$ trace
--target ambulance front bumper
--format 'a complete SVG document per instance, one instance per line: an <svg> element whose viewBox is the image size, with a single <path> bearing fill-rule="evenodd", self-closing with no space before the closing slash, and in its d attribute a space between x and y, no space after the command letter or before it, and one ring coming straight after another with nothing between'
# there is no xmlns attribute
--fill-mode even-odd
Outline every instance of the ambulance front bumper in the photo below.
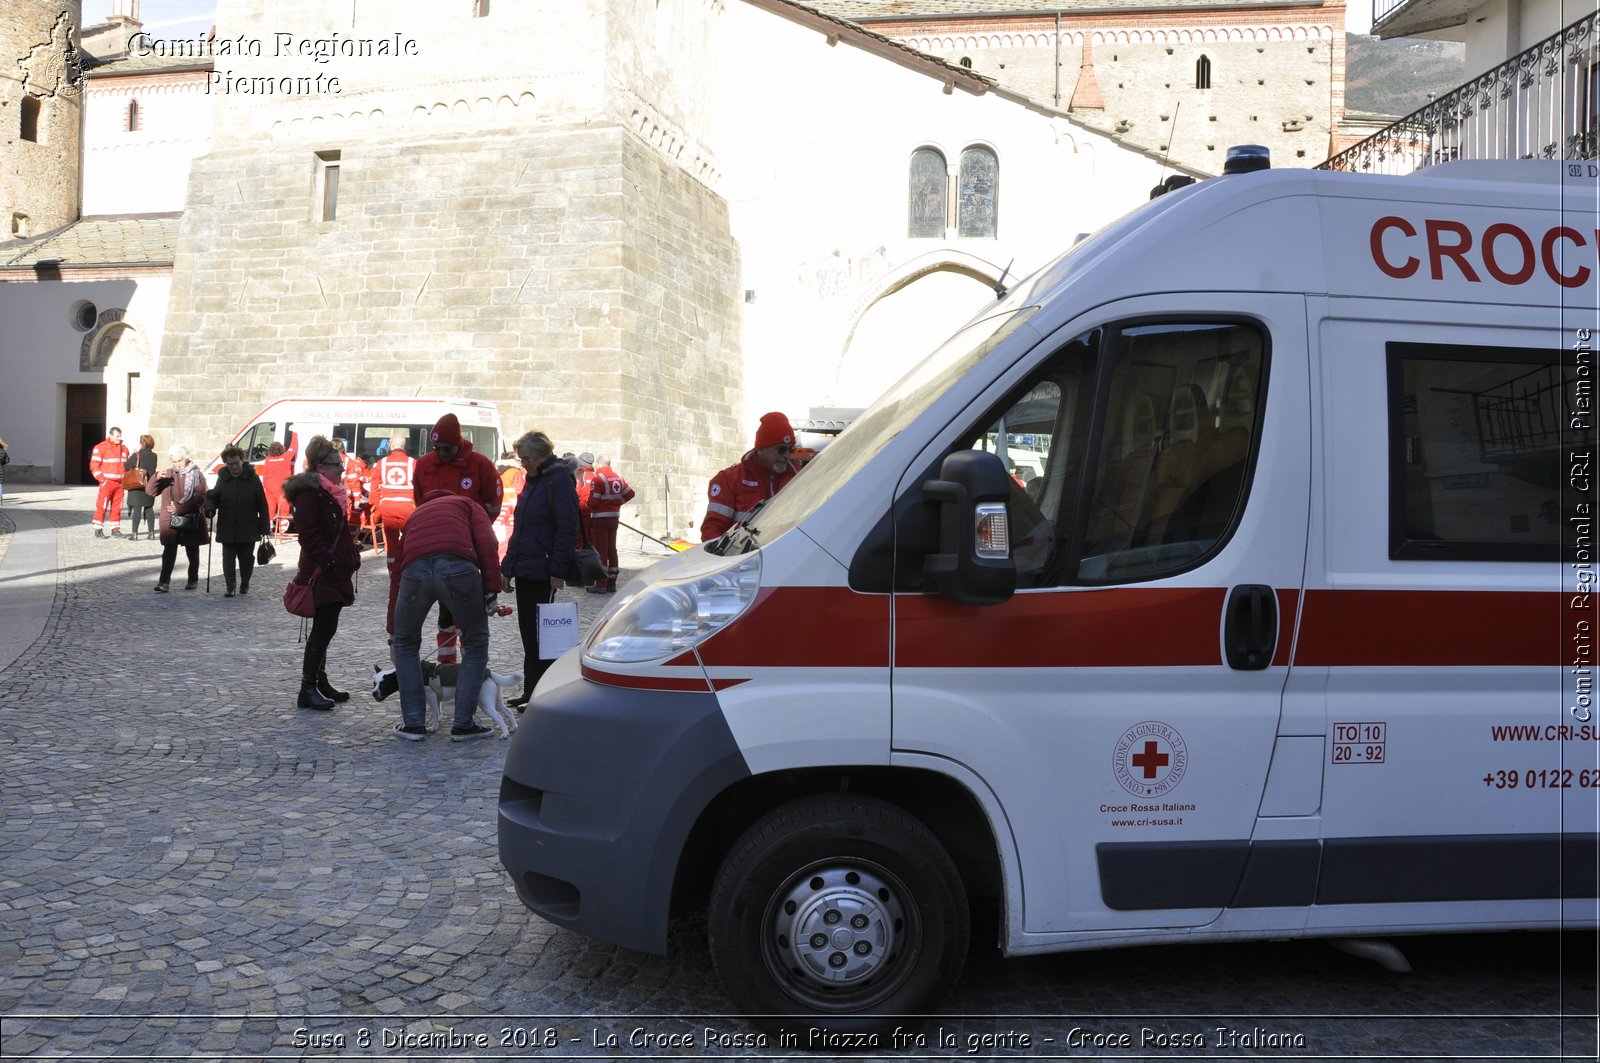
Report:
<svg viewBox="0 0 1600 1063"><path fill-rule="evenodd" d="M659 954L665 952L672 886L684 843L699 814L719 792L750 774L713 693L639 689L582 679L577 651L560 659L546 674L510 745L499 799L498 832L500 856L524 905L553 923L617 945Z"/></svg>

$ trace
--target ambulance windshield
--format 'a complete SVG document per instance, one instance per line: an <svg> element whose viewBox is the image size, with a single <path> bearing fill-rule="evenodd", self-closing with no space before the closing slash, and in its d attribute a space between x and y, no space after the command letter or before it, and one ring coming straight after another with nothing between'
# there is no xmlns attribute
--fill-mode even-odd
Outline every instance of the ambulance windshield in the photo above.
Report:
<svg viewBox="0 0 1600 1063"><path fill-rule="evenodd" d="M728 553L742 552L770 542L800 522L835 493L836 486L852 477L942 394L1031 317L1038 307L1025 307L975 321L962 329L893 386L834 440L748 522L747 534L731 536Z"/></svg>

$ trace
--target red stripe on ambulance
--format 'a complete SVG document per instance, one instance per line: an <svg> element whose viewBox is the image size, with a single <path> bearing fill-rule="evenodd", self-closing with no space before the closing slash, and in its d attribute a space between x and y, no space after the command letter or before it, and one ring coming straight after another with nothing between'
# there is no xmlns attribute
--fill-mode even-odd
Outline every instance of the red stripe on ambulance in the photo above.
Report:
<svg viewBox="0 0 1600 1063"><path fill-rule="evenodd" d="M723 678L708 680L702 677L666 677L607 672L585 663L580 666L583 679L603 685L632 689L707 693L712 689L721 690L749 681L743 678Z"/></svg>
<svg viewBox="0 0 1600 1063"><path fill-rule="evenodd" d="M1559 593L1539 592L1308 590L1305 597L1304 615L1294 661L1297 666L1421 666L1428 667L1545 666L1561 664L1561 623L1567 597Z"/></svg>
<svg viewBox="0 0 1600 1063"><path fill-rule="evenodd" d="M885 667L889 657L889 597L863 594L841 587L784 586L761 590L752 606L732 624L712 636L699 647L700 659L706 667Z"/></svg>

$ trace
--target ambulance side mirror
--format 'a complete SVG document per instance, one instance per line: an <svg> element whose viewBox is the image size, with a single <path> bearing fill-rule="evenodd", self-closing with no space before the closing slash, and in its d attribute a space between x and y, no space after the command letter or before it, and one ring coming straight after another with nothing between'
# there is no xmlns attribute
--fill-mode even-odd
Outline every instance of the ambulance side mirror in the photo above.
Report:
<svg viewBox="0 0 1600 1063"><path fill-rule="evenodd" d="M928 589L963 605L992 605L1007 601L1015 591L1016 567L1010 551L1008 498L1012 481L997 454L969 450L953 453L943 460L939 479L923 483L924 501L939 506L939 549L925 558L923 572Z"/></svg>

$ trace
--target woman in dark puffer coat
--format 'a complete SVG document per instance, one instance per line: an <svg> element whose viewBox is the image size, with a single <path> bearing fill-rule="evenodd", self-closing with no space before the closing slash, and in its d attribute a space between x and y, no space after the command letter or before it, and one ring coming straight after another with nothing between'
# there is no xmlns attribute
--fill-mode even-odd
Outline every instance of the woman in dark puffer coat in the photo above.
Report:
<svg viewBox="0 0 1600 1063"><path fill-rule="evenodd" d="M516 596L519 627L524 649L524 687L521 696L506 702L519 710L527 704L539 680L553 662L539 656L537 605L552 602L554 593L562 589L572 573L579 518L576 485L567 465L553 454L554 443L542 432L528 432L516 441L515 449L527 478L516 504L514 526L502 564L503 577L513 584Z"/></svg>
<svg viewBox="0 0 1600 1063"><path fill-rule="evenodd" d="M222 564L226 587L225 598L233 598L236 591L236 568L238 593L248 595L254 563L253 548L256 542L269 534L270 528L266 495L261 481L239 447L230 445L221 452L223 467L218 471L215 484L206 494L207 511L214 516L213 535L216 542L222 545Z"/></svg>
<svg viewBox="0 0 1600 1063"><path fill-rule="evenodd" d="M325 671L326 653L338 626L340 611L355 601L354 571L361 566L358 551L349 533L339 454L325 437L316 436L303 448L307 470L285 481L282 492L290 504L299 541L299 567L294 582L304 585L313 582L316 612L305 644L298 707L329 711L335 702L348 701L349 693L333 688Z"/></svg>

